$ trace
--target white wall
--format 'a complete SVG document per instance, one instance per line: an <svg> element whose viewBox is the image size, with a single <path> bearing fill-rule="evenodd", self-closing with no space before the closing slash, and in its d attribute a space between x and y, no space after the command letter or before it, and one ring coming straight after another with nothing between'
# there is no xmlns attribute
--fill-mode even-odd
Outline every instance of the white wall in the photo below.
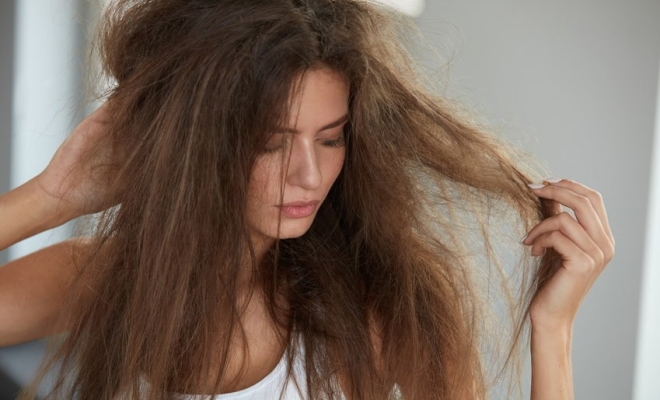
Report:
<svg viewBox="0 0 660 400"><path fill-rule="evenodd" d="M650 198L648 210L646 245L645 253L640 310L640 314L634 394L634 400L655 400L660 399L660 350L660 309L660 78L658 84L658 99L656 115L651 182L650 183Z"/></svg>
<svg viewBox="0 0 660 400"><path fill-rule="evenodd" d="M11 146L11 132L12 94L11 89L13 82L14 23L15 4L13 0L7 1L0 2L0 193L6 192L10 187L10 175L9 177ZM0 265L7 261L6 252L0 250Z"/></svg>
<svg viewBox="0 0 660 400"><path fill-rule="evenodd" d="M421 29L442 48L455 48L451 72L455 81L450 91L488 115L498 128L542 160L554 176L574 178L597 189L604 195L617 242L617 255L593 288L582 307L575 325L574 364L576 399L628 399L632 397L639 301L650 166L660 53L660 2L639 0L594 0L539 2L473 0L469 2L430 0L419 22Z"/></svg>
<svg viewBox="0 0 660 400"><path fill-rule="evenodd" d="M85 50L83 32L80 19L83 15L80 0L42 0L38 1L18 1L16 8L16 42L14 58L15 78L13 84L11 187L17 187L42 171L66 135L71 131L80 115L80 101L83 94L83 66ZM64 239L71 230L67 226L38 235L17 244L9 249L9 258L16 258Z"/></svg>
<svg viewBox="0 0 660 400"><path fill-rule="evenodd" d="M419 17L424 12L425 6L425 0L373 0L374 2L382 4L386 6L391 7L409 16L414 17Z"/></svg>

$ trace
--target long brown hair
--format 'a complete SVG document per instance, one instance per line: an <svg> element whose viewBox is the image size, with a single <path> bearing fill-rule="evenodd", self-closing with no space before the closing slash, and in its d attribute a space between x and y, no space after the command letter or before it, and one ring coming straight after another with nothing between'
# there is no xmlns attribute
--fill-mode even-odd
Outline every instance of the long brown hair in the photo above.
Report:
<svg viewBox="0 0 660 400"><path fill-rule="evenodd" d="M107 8L101 28L100 52L105 71L115 82L110 94L113 115L107 130L114 144L128 156L117 173L120 206L104 212L92 239L93 250L83 264L71 301L72 328L51 359L60 369L51 398L112 399L116 397L162 399L172 392L199 393L207 377L214 376L218 387L232 351L231 337L242 332L237 273L246 265L252 266L255 290L264 292L271 319L289 333L280 337L290 360L298 353L305 355L306 385L310 399L339 397L333 376L339 376L349 399L379 399L401 395L409 399L484 398L491 383L482 352L484 333L484 300L479 282L496 259L489 237L489 212L513 209L511 224L514 235L553 212L550 203L540 203L525 185L531 180L512 160L506 147L463 116L451 103L429 90L403 40L410 28L395 14L359 0L116 0ZM300 238L279 241L263 260L256 260L245 218L247 188L254 161L272 129L287 119L291 89L306 70L327 67L344 77L350 85L350 119L345 128L347 149L345 165L310 230ZM556 264L551 251L519 281L520 298L511 292L513 339L519 339L527 303ZM484 244L482 263L471 262L469 240ZM500 282L511 283L508 274L500 271ZM148 376L149 390L144 393L143 378ZM504 359L516 353L512 344Z"/></svg>

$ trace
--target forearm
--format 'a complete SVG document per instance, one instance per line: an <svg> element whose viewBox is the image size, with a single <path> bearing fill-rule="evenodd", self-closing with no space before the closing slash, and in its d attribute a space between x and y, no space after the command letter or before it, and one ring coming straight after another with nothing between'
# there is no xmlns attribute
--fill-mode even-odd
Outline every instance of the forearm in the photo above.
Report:
<svg viewBox="0 0 660 400"><path fill-rule="evenodd" d="M532 326L531 343L532 377L531 400L570 400L574 398L572 373L571 354L572 330L570 326L563 329L549 330L536 329Z"/></svg>
<svg viewBox="0 0 660 400"><path fill-rule="evenodd" d="M83 239L71 239L42 249L12 261L0 267L0 347L13 345L70 330L67 321L63 320L62 309L71 291L73 283L89 252L88 240Z"/></svg>
<svg viewBox="0 0 660 400"><path fill-rule="evenodd" d="M39 191L37 184L34 179L0 196L0 250L4 250L15 243L39 233L58 226L76 217L58 205L56 201L50 199Z"/></svg>

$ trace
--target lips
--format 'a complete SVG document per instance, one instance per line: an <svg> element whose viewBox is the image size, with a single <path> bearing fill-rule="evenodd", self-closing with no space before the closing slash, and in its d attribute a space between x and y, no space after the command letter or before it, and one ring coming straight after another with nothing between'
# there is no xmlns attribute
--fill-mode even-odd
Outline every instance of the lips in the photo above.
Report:
<svg viewBox="0 0 660 400"><path fill-rule="evenodd" d="M302 201L296 201L285 203L277 207L281 210L282 215L286 217L293 218L302 218L307 217L313 215L316 210L319 200L307 201Z"/></svg>

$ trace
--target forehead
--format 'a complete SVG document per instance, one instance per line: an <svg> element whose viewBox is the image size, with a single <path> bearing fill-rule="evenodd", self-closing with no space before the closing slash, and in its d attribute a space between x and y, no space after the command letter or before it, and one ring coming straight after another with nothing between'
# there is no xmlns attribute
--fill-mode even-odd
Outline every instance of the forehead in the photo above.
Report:
<svg viewBox="0 0 660 400"><path fill-rule="evenodd" d="M287 128L301 131L317 129L324 125L337 120L348 113L349 85L345 78L338 73L327 68L321 68L306 71L293 91Z"/></svg>

